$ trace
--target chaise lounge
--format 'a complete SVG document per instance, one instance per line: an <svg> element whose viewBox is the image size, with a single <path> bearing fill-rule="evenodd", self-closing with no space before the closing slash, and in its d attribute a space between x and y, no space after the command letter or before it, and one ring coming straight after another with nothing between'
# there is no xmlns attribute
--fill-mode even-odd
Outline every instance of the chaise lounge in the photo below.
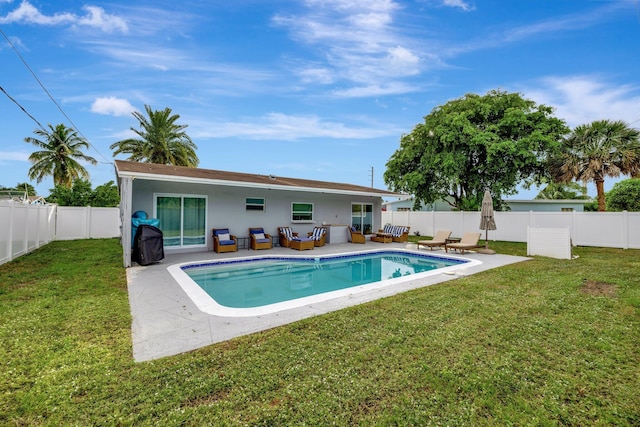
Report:
<svg viewBox="0 0 640 427"><path fill-rule="evenodd" d="M266 249L272 249L272 242L271 235L265 233L263 227L257 228L249 228L250 248L255 250Z"/></svg>
<svg viewBox="0 0 640 427"><path fill-rule="evenodd" d="M237 243L237 239L235 235L230 235L228 227L223 229L212 229L213 245L213 250L217 253L236 252L238 248Z"/></svg>
<svg viewBox="0 0 640 427"><path fill-rule="evenodd" d="M479 245L478 243L481 233L464 233L459 243L451 243L445 244L445 250L447 253L449 249L455 250L459 250L463 255L466 249L467 250L483 247L483 245Z"/></svg>
<svg viewBox="0 0 640 427"><path fill-rule="evenodd" d="M417 243L418 250L422 246L428 247L431 251L434 248L438 248L446 246L447 240L451 236L451 231L447 230L438 230L435 234L431 240L419 240Z"/></svg>

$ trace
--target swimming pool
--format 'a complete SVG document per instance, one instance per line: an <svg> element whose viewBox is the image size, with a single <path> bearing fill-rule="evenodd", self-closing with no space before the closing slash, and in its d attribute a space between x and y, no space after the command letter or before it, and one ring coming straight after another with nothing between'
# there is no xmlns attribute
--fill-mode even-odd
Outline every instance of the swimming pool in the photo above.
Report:
<svg viewBox="0 0 640 427"><path fill-rule="evenodd" d="M390 250L378 250L320 256L293 255L289 256L258 256L171 265L168 270L201 311L214 315L239 317L262 315L316 303L443 273L450 273L460 268L479 264L479 261L458 257L447 257L400 249Z"/></svg>

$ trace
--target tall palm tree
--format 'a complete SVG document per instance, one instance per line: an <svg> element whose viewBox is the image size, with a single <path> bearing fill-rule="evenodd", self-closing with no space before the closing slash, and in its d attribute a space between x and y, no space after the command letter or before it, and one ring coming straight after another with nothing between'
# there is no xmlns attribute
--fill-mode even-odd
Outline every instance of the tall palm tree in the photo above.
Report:
<svg viewBox="0 0 640 427"><path fill-rule="evenodd" d="M47 176L52 176L54 185L59 185L67 188L71 188L73 181L79 178L89 179L89 172L80 164L78 160L86 161L93 165L98 163L93 157L84 154L82 150L89 147L89 143L73 129L67 127L63 124L59 124L54 127L49 123L50 133L43 129L37 129L33 132L42 138L25 137L25 142L32 143L42 150L33 152L29 157L32 166L28 172L29 179L36 179L38 184Z"/></svg>
<svg viewBox="0 0 640 427"><path fill-rule="evenodd" d="M145 105L145 109L148 116L148 120L141 112L133 112L134 117L139 121L140 129L130 128L140 138L130 138L116 142L110 146L114 156L121 153L130 154L128 160L139 162L193 167L197 167L199 160L195 152L197 147L184 130L189 125L179 125L175 123L180 116L172 113L170 107L163 110L152 110L150 106Z"/></svg>
<svg viewBox="0 0 640 427"><path fill-rule="evenodd" d="M606 211L604 181L606 177L617 177L621 175L628 175L632 177L640 177L640 131L632 128L622 121L601 120L576 127L569 137L564 141L561 154L551 162L551 171L556 181L565 183L573 180L582 181L592 181L596 184L598 204L598 211Z"/></svg>
<svg viewBox="0 0 640 427"><path fill-rule="evenodd" d="M575 182L563 183L550 182L536 195L535 199L554 200L587 199L586 188Z"/></svg>

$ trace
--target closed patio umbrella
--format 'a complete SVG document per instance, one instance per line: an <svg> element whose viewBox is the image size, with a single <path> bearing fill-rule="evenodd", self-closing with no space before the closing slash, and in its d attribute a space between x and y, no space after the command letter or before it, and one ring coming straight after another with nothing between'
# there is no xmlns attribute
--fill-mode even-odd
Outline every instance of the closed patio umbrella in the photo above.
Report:
<svg viewBox="0 0 640 427"><path fill-rule="evenodd" d="M496 230L497 228L495 222L494 214L493 203L489 190L485 190L481 208L481 214L480 229L485 231L485 248L478 252L489 254L495 254L495 251L488 249L488 230Z"/></svg>

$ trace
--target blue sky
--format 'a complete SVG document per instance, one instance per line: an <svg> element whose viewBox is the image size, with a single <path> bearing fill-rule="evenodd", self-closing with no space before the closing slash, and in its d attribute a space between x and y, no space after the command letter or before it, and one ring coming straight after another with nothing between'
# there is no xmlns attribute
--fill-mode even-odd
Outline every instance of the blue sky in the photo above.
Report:
<svg viewBox="0 0 640 427"><path fill-rule="evenodd" d="M92 146L87 152L101 163L88 167L94 187L115 179L110 144L130 136L130 126L138 127L131 111L144 111L144 105L176 112L198 148L200 167L214 169L370 185L380 188L386 188L382 177L386 162L399 146L399 140L437 106L468 93L484 94L493 88L522 93L526 98L555 107L557 115L572 127L600 119L623 120L635 127L640 127L640 3L635 0L414 0L347 0L121 1L101 2L0 0L0 85L12 99L0 92L0 185L10 187L28 180L28 156L36 147L23 142L39 126L22 108L43 125L63 123L77 128ZM51 178L35 186L39 194L46 195L53 186ZM524 191L513 198L530 198L536 193ZM606 189L616 182L608 179Z"/></svg>

